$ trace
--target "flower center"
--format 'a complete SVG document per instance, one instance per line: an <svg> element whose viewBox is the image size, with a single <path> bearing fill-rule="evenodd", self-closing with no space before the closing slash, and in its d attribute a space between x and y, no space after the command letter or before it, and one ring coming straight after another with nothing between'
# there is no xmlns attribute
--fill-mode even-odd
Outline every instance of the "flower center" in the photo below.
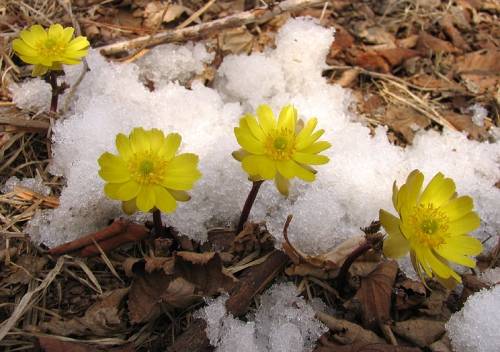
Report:
<svg viewBox="0 0 500 352"><path fill-rule="evenodd" d="M49 58L58 58L64 53L65 47L64 43L54 39L48 39L44 41L40 43L39 42L38 48L40 55Z"/></svg>
<svg viewBox="0 0 500 352"><path fill-rule="evenodd" d="M285 129L275 130L270 133L269 134L265 143L265 147L266 153L271 159L276 160L289 160L293 154L295 150L295 136L293 132L288 129L284 128Z"/></svg>
<svg viewBox="0 0 500 352"><path fill-rule="evenodd" d="M145 185L160 184L164 176L167 166L167 162L163 160L156 155L150 152L146 152L148 153L136 154L129 160L128 164L128 168L133 178L137 183Z"/></svg>
<svg viewBox="0 0 500 352"><path fill-rule="evenodd" d="M420 204L412 209L409 217L409 221L414 231L415 239L421 243L431 247L436 247L445 242L447 236L449 224L449 218L439 207L435 208L432 204L425 204L427 205Z"/></svg>

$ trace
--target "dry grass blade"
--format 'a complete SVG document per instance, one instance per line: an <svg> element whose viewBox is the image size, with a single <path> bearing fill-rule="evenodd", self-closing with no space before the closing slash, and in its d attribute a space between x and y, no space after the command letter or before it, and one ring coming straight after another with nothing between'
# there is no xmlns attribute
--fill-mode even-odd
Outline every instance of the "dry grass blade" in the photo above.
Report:
<svg viewBox="0 0 500 352"><path fill-rule="evenodd" d="M36 288L27 292L22 298L16 307L14 311L10 317L0 325L0 341L4 339L7 334L15 325L18 321L26 312L37 300L38 294L45 290L53 281L60 272L62 270L65 259L61 256L53 268Z"/></svg>

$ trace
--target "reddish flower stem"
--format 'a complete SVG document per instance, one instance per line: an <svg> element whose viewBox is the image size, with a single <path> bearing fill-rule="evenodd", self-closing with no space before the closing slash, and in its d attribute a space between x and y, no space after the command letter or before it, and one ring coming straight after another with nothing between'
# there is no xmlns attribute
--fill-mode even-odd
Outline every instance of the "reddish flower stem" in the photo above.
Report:
<svg viewBox="0 0 500 352"><path fill-rule="evenodd" d="M153 222L156 235L158 236L163 234L163 226L161 218L161 213L159 209L155 209L153 212Z"/></svg>
<svg viewBox="0 0 500 352"><path fill-rule="evenodd" d="M57 112L58 104L58 98L61 93L61 87L57 85L57 76L55 71L51 70L50 70L48 74L48 81L51 86L51 93L52 93L51 97L50 114L54 116Z"/></svg>
<svg viewBox="0 0 500 352"><path fill-rule="evenodd" d="M236 234L240 233L242 230L244 225L248 219L250 212L255 200L259 190L264 180L259 180L261 181L255 181L252 183L252 187L248 195L246 200L242 211L240 217L236 232Z"/></svg>
<svg viewBox="0 0 500 352"><path fill-rule="evenodd" d="M352 251L349 255L345 260L340 269L339 274L337 278L339 286L340 287L344 286L346 283L348 271L355 260L372 248L372 242L367 240Z"/></svg>

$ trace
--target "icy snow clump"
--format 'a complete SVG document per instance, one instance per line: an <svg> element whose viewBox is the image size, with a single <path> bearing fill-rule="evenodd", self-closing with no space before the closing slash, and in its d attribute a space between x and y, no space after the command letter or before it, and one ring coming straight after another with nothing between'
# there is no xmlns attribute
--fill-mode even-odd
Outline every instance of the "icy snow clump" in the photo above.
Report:
<svg viewBox="0 0 500 352"><path fill-rule="evenodd" d="M232 352L237 350L243 352L305 352L313 350L316 340L328 329L316 319L314 311L298 294L296 287L291 283L281 283L273 286L261 296L261 303L254 318L247 316L248 322L244 322L227 313L225 307L227 296L222 296L211 302L204 308L199 311L198 316L206 320L207 324L207 335L212 345L216 347L216 352Z"/></svg>
<svg viewBox="0 0 500 352"><path fill-rule="evenodd" d="M459 352L497 352L500 345L500 307L500 285L498 285L489 290L483 290L469 297L463 308L457 313L453 314L446 326L454 351Z"/></svg>
<svg viewBox="0 0 500 352"><path fill-rule="evenodd" d="M411 170L418 168L430 179L439 170L456 181L458 194L470 194L482 219L482 227L474 234L482 239L497 233L500 228L500 190L493 186L500 178L500 149L498 143L481 143L469 140L462 134L448 131L442 134L431 131L418 133L412 146L402 149L389 143L385 128L379 127L374 136L348 109L353 100L348 90L327 83L322 76L326 57L334 35L333 30L322 27L310 18L290 19L279 31L276 41L276 48L252 55L231 55L226 57L218 70L213 89L194 81L189 90L176 82L185 74L194 75L210 55L199 45L188 44L184 49L169 45L152 49L147 58L137 64L120 64L107 62L95 51L88 58L90 69L78 89L70 113L54 127L52 173L65 176L67 184L61 195L59 208L41 213L32 220L28 231L36 241L52 246L71 240L106 225L110 218L121 215L119 203L104 198L102 181L97 174L97 158L105 151L115 152L114 139L117 132L128 133L133 127L160 128L167 133L175 131L183 136L182 150L200 155L200 167L203 177L191 193L192 200L179 206L176 212L165 216L164 220L192 238L202 241L206 239L207 226L234 225L251 185L238 162L231 158L231 152L239 148L232 132L242 113L253 112L260 103L268 103L277 114L282 105L294 103L302 120L317 116L318 126L326 131L323 137L334 146L325 152L332 162L318 167L317 181L311 184L294 181L290 197L285 200L270 181L263 184L251 215L251 220L265 220L278 241L282 240L282 228L288 214L295 215L288 233L293 244L307 252L325 252L342 241L360 232L359 228L377 219L380 207L392 212L391 196L394 179L401 184ZM140 79L156 68L157 88L150 92ZM185 62L177 56L185 57L189 63L172 66L161 61L163 56L170 57L172 62ZM67 73L69 79L82 69L77 67Z"/></svg>

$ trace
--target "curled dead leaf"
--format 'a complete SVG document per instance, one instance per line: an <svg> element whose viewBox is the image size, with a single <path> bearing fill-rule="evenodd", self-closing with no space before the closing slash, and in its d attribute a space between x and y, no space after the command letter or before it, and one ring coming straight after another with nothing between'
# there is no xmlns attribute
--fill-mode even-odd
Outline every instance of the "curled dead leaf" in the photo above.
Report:
<svg viewBox="0 0 500 352"><path fill-rule="evenodd" d="M412 342L421 347L428 346L439 339L445 332L445 322L426 319L412 319L401 322L397 322L393 328L394 333Z"/></svg>
<svg viewBox="0 0 500 352"><path fill-rule="evenodd" d="M222 261L218 253L210 252L203 253L189 252L179 252L172 258L150 258L134 263L130 270L135 274L130 290L128 306L130 321L135 324L148 320L160 313L160 305L162 304L168 309L185 308L205 297L229 291L237 281L222 265Z"/></svg>
<svg viewBox="0 0 500 352"><path fill-rule="evenodd" d="M367 276L361 279L360 287L355 295L346 305L350 308L360 306L362 321L364 327L373 328L390 319L391 297L394 283L398 269L398 264L394 261L386 261L379 264L376 269Z"/></svg>

